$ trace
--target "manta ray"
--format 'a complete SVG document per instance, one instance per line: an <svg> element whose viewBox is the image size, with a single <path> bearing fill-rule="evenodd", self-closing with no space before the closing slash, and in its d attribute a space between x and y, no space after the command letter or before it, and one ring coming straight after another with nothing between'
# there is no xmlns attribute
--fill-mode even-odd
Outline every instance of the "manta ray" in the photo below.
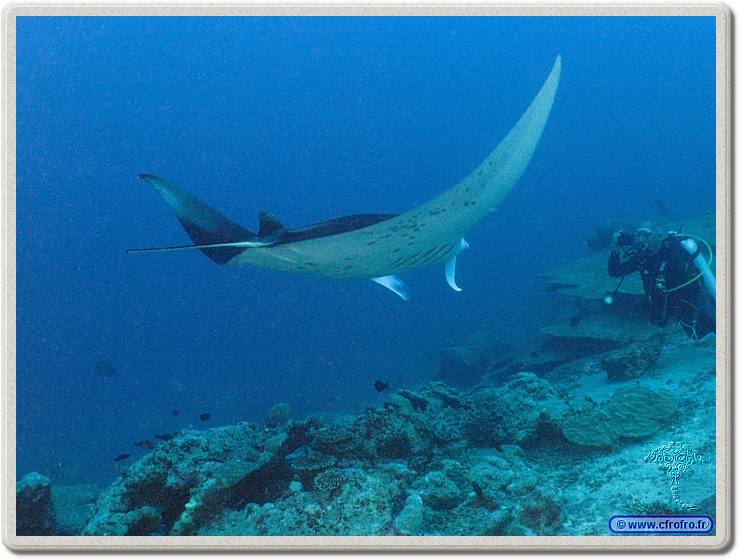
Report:
<svg viewBox="0 0 740 560"><path fill-rule="evenodd" d="M259 230L256 234L229 219L194 196L165 179L147 174L139 175L159 192L176 216L194 244L190 245L149 249L130 249L128 253L190 249L198 249L217 264L235 266L249 265L281 271L338 279L370 279L388 288L406 300L409 296L407 286L395 275L445 261L446 282L456 291L460 291L455 280L456 256L469 247L464 237L467 231L486 216L512 191L527 167L546 125L559 83L561 62L558 56L543 86L519 120L489 156L471 173L456 185L433 199L403 214L364 214L350 215L294 229L286 228L275 215L264 211L259 212Z"/></svg>

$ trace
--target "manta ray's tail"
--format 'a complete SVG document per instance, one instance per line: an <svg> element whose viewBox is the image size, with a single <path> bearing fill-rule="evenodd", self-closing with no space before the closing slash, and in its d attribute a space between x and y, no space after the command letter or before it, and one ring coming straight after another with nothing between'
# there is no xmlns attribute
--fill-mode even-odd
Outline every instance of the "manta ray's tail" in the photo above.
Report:
<svg viewBox="0 0 740 560"><path fill-rule="evenodd" d="M168 181L153 175L143 174L139 176L149 183L160 193L197 247L212 260L219 264L224 264L245 250L245 246L223 246L213 247L213 245L243 242L258 238L255 234L224 216L186 191Z"/></svg>

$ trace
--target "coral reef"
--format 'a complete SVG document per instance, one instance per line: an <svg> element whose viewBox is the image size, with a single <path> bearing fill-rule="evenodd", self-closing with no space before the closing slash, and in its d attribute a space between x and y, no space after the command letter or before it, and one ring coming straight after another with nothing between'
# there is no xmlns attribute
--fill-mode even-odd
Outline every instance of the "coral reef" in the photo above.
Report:
<svg viewBox="0 0 740 560"><path fill-rule="evenodd" d="M471 397L477 404L472 414L468 416L464 429L467 438L477 444L486 445L514 444L524 446L533 444L539 439L540 435L558 431L558 425L569 409L549 382L530 372L520 372L502 386L483 390Z"/></svg>
<svg viewBox="0 0 740 560"><path fill-rule="evenodd" d="M289 418L290 406L286 403L282 402L275 405L269 409L267 416L266 425L271 428L277 427L285 422Z"/></svg>
<svg viewBox="0 0 740 560"><path fill-rule="evenodd" d="M191 534L218 509L243 501L266 501L272 490L273 469L281 470L281 466L274 464L275 453L260 451L275 434L245 423L201 432L187 429L174 438L159 445L154 451L123 471L123 475L99 498L93 516L83 531L83 535L123 535L140 534L144 526L149 534ZM139 512L134 517L117 514Z"/></svg>
<svg viewBox="0 0 740 560"><path fill-rule="evenodd" d="M665 337L663 333L657 333L644 341L610 353L601 360L601 366L607 373L609 382L620 382L627 381L641 377L645 372L656 365L660 357Z"/></svg>
<svg viewBox="0 0 740 560"><path fill-rule="evenodd" d="M691 473L707 481L705 491L692 489L692 501L712 511L715 491L708 462L707 440L696 437L698 427L709 426L715 415L710 394L715 382L712 340L693 343L681 337L666 344L664 337L633 343L618 351L572 361L549 370L547 378L523 370L464 392L437 380L384 395L382 405L367 408L361 415L287 420L283 413L261 423L245 423L200 431L186 428L129 467L119 466L120 478L101 494L94 487L61 487L52 490L47 479L33 472L17 484L18 534L112 535L517 535L604 534L606 526L594 526L594 519L608 519L593 496L610 490L611 501L604 500L609 512L658 511L670 501L683 471L666 469L668 452L679 447L663 444L683 417L701 419L680 425L703 465ZM646 438L651 438L654 460L672 479L656 469L650 488L632 496L617 478L629 464L644 469ZM625 362L640 380L608 380L608 361ZM691 363L691 380L677 381L674 364ZM644 470L637 474L621 474L628 479L646 476ZM680 389L682 402L672 396Z"/></svg>
<svg viewBox="0 0 740 560"><path fill-rule="evenodd" d="M668 420L676 410L676 400L669 392L658 392L642 386L617 388L606 404L597 406L588 412L571 417L563 424L563 433L570 442L587 447L601 447L613 445L621 438L638 439L647 437L658 431L662 422Z"/></svg>
<svg viewBox="0 0 740 560"><path fill-rule="evenodd" d="M417 494L410 494L405 501L403 509L393 522L393 527L396 534L403 536L408 536L417 535L421 529L423 521L423 499Z"/></svg>
<svg viewBox="0 0 740 560"><path fill-rule="evenodd" d="M332 491L339 488L349 480L342 471L335 469L330 470L327 470L320 473L314 478L314 486L317 491Z"/></svg>
<svg viewBox="0 0 740 560"><path fill-rule="evenodd" d="M404 507L407 492L417 496L431 510L451 510L466 500L458 485L466 480L458 464L442 458L441 450L461 439L461 424L472 405L440 381L422 385L418 390L389 395L381 408L369 408L361 417L346 418L334 425L313 417L300 422L290 422L282 428L245 424L203 431L186 430L159 446L136 464L122 470L123 476L101 496L83 534L96 535L166 534L171 535L210 534L213 526L239 526L240 534L284 534L286 524L299 534L377 534L419 530L419 504L413 499L406 514L393 526ZM317 511L313 519L306 518L305 511ZM429 465L439 455L437 469Z"/></svg>
<svg viewBox="0 0 740 560"><path fill-rule="evenodd" d="M24 476L16 485L16 535L21 536L38 535L42 536L55 534L55 524L54 505L50 480L46 477L36 472L32 472Z"/></svg>
<svg viewBox="0 0 740 560"><path fill-rule="evenodd" d="M446 476L443 472L437 471L432 471L417 479L412 486L412 490L431 508L437 510L445 510L452 509L461 502L462 495L457 485Z"/></svg>

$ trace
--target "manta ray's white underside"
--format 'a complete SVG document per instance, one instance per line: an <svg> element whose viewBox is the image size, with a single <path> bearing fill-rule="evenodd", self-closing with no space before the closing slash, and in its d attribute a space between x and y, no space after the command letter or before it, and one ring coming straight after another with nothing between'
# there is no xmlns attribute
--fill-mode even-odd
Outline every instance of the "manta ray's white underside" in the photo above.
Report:
<svg viewBox="0 0 740 560"><path fill-rule="evenodd" d="M466 178L434 199L403 214L391 217L371 215L360 216L373 224L362 227L349 226L341 219L296 230L285 229L273 216L268 215L258 235L252 234L169 182L150 175L142 176L161 193L196 244L187 248L199 248L217 262L234 266L249 265L283 271L339 279L373 279L407 299L407 289L394 275L445 261L447 280L454 289L459 290L455 282L454 267L456 255L468 247L462 236L481 220L511 192L526 169L546 125L559 83L561 64L559 55L545 83L522 117L488 157ZM215 251L231 248L232 254L215 256Z"/></svg>

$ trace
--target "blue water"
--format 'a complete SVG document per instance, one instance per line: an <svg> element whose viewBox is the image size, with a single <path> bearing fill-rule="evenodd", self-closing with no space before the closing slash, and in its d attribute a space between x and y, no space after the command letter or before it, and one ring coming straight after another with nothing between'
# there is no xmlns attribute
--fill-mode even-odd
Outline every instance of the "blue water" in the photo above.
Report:
<svg viewBox="0 0 740 560"><path fill-rule="evenodd" d="M641 220L652 215L654 200L662 200L676 219L715 207L715 27L713 18L17 18L17 466L20 476L35 469L60 482L111 482L116 476L112 459L120 453L143 454L132 443L186 426L205 427L263 419L269 407L287 401L295 418L309 413L358 412L383 400L372 388L375 378L390 382L391 389L411 386L438 375L437 354L447 341L487 328L513 340L531 336L562 313L554 295L540 292L539 273L585 254L588 230L607 219ZM221 268L198 252L126 254L125 249L190 243L161 197L136 175L150 172L175 182L248 229L256 230L258 210L270 210L290 228L354 213L401 213L448 189L477 166L511 128L539 90L558 54L562 55L562 77L554 108L536 153L516 190L487 218L466 235L471 248L457 259L458 294L447 287L442 264L403 275L413 295L408 303L370 281L337 281L249 268ZM110 379L94 375L94 367L103 359L117 368ZM207 411L213 418L202 424L197 417Z"/></svg>

